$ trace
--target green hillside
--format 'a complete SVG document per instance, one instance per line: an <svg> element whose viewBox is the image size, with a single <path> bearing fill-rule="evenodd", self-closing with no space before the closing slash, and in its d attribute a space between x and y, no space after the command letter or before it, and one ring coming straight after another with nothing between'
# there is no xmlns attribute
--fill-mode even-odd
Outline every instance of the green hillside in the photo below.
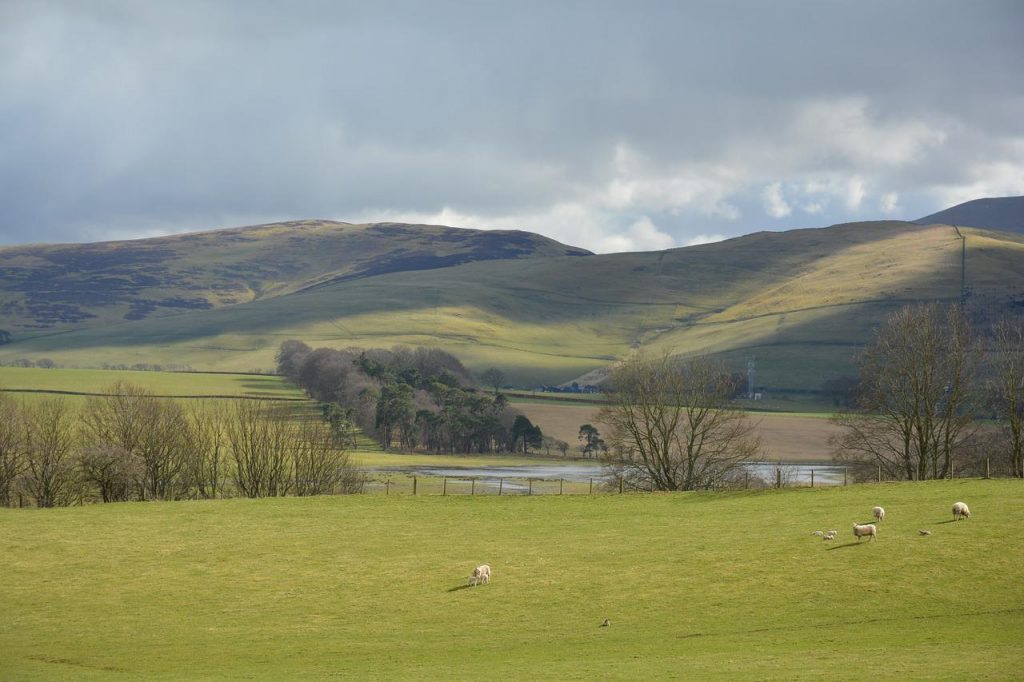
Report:
<svg viewBox="0 0 1024 682"><path fill-rule="evenodd" d="M589 255L586 251L526 232L469 230L439 226L387 223L355 225L330 221L305 220L129 241L88 244L42 245L0 248L0 328L17 340L37 330L55 331L171 315L189 310L209 310L277 296L330 283L396 271L424 270L478 260L509 259L559 255Z"/></svg>
<svg viewBox="0 0 1024 682"><path fill-rule="evenodd" d="M79 679L724 679L1017 679L1024 664L1024 573L1021 564L1024 504L1019 481L966 480L740 493L520 497L362 496L165 503L128 503L45 510L0 509L0 678L22 680ZM850 522L865 520L876 503L888 510L876 541L855 541ZM466 577L481 562L493 566L492 583L468 589ZM952 523L950 506L960 499L971 505L972 519ZM822 542L812 530L840 530L835 543Z"/></svg>
<svg viewBox="0 0 1024 682"><path fill-rule="evenodd" d="M719 354L743 370L748 356L757 357L758 383L776 387L815 389L830 377L850 372L850 357L888 313L910 300L959 300L961 240L951 227L897 222L872 222L776 233L759 233L714 244L658 252L475 262L430 270L395 272L332 282L288 294L223 308L38 335L0 347L0 360L47 357L66 364L96 366L102 363L172 362L204 369L245 371L273 366L273 355L283 339L298 338L313 346L438 345L456 354L473 370L498 365L516 385L558 383L600 370L639 347ZM967 279L973 303L1004 308L1024 300L1024 236L967 229Z"/></svg>

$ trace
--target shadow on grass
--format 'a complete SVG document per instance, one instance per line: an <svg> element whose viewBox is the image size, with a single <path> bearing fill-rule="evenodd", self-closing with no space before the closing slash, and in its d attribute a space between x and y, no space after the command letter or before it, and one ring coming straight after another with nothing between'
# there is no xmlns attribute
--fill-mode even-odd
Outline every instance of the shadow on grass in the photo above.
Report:
<svg viewBox="0 0 1024 682"><path fill-rule="evenodd" d="M858 541L853 541L845 544L840 545L836 545L832 547L829 547L827 551L831 551L844 548L863 545L865 543Z"/></svg>
<svg viewBox="0 0 1024 682"><path fill-rule="evenodd" d="M947 519L947 520L935 522L937 526L938 525L948 524L957 522L957 520L953 519Z"/></svg>
<svg viewBox="0 0 1024 682"><path fill-rule="evenodd" d="M464 584L462 585L451 588L446 591L450 593L453 592L470 588L472 586L468 584Z"/></svg>

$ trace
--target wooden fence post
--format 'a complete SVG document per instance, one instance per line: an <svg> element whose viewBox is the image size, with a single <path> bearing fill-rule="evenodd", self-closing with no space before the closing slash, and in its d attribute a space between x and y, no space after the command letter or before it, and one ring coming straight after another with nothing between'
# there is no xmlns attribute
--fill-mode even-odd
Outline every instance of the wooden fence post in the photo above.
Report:
<svg viewBox="0 0 1024 682"><path fill-rule="evenodd" d="M877 466L877 482L880 483L882 482L882 472L880 464L878 465Z"/></svg>
<svg viewBox="0 0 1024 682"><path fill-rule="evenodd" d="M776 480L777 488L780 489L782 488L782 477L781 468L777 466L776 473Z"/></svg>
<svg viewBox="0 0 1024 682"><path fill-rule="evenodd" d="M815 478L814 479L815 473L813 469L812 468L810 472L811 474L811 488L814 488Z"/></svg>
<svg viewBox="0 0 1024 682"><path fill-rule="evenodd" d="M986 474L985 478L987 479L991 478L990 465L990 458L986 457Z"/></svg>
<svg viewBox="0 0 1024 682"><path fill-rule="evenodd" d="M447 482L447 477L443 477L443 496L446 496Z"/></svg>
<svg viewBox="0 0 1024 682"><path fill-rule="evenodd" d="M564 479L560 479L559 494L560 495L564 494L563 493L563 489Z"/></svg>
<svg viewBox="0 0 1024 682"><path fill-rule="evenodd" d="M391 483L390 479L386 479L386 495L387 497L390 493L390 483Z"/></svg>
<svg viewBox="0 0 1024 682"><path fill-rule="evenodd" d="M848 467L844 467L844 480L843 485L846 486L848 485Z"/></svg>
<svg viewBox="0 0 1024 682"><path fill-rule="evenodd" d="M593 493L593 479L591 476L590 480L589 489L589 494L592 495Z"/></svg>
<svg viewBox="0 0 1024 682"><path fill-rule="evenodd" d="M619 480L619 495L623 494L623 479L620 475Z"/></svg>
<svg viewBox="0 0 1024 682"><path fill-rule="evenodd" d="M502 495L503 487L503 478L499 478L499 490L498 495L500 496Z"/></svg>
<svg viewBox="0 0 1024 682"><path fill-rule="evenodd" d="M529 477L528 482L528 495L532 495L532 487L533 479Z"/></svg>
<svg viewBox="0 0 1024 682"><path fill-rule="evenodd" d="M475 495L475 478L471 480L471 496Z"/></svg>
<svg viewBox="0 0 1024 682"><path fill-rule="evenodd" d="M412 494L415 496L417 493L417 478L415 475L413 478L413 490Z"/></svg>
<svg viewBox="0 0 1024 682"><path fill-rule="evenodd" d="M747 490L749 489L749 471L745 471L745 478L744 489Z"/></svg>

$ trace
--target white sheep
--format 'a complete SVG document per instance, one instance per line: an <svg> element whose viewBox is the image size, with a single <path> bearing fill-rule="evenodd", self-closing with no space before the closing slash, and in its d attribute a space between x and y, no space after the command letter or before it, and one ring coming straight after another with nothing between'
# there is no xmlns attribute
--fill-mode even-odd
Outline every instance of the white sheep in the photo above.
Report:
<svg viewBox="0 0 1024 682"><path fill-rule="evenodd" d="M812 532L812 536L822 536L824 535L824 531L818 530Z"/></svg>
<svg viewBox="0 0 1024 682"><path fill-rule="evenodd" d="M853 535L859 539L865 536L870 536L870 540L874 540L877 535L877 530L875 524L870 524L860 525L855 522L853 524Z"/></svg>
<svg viewBox="0 0 1024 682"><path fill-rule="evenodd" d="M876 520L880 522L884 520L885 514L885 510L880 506L875 506L873 509L873 515Z"/></svg>
<svg viewBox="0 0 1024 682"><path fill-rule="evenodd" d="M834 537L838 536L838 530L833 530L835 529L827 531L829 532L827 533L830 534Z"/></svg>
<svg viewBox="0 0 1024 682"><path fill-rule="evenodd" d="M970 518L970 511L966 503L962 502L957 502L953 505L952 510L954 520L958 520L961 518Z"/></svg>
<svg viewBox="0 0 1024 682"><path fill-rule="evenodd" d="M468 582L471 586L475 586L481 583L489 583L491 576L491 569L489 565L484 564L474 568Z"/></svg>
<svg viewBox="0 0 1024 682"><path fill-rule="evenodd" d="M822 539L824 540L822 541L831 541L835 539L836 535L836 534L830 531L830 532L825 534Z"/></svg>

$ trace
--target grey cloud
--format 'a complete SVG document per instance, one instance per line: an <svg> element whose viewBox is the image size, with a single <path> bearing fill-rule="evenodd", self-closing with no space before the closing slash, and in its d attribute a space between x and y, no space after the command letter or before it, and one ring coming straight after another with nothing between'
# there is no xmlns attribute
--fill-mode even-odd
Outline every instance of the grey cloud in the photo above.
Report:
<svg viewBox="0 0 1024 682"><path fill-rule="evenodd" d="M447 208L484 226L525 220L524 228L550 233L545 222L578 205L580 216L600 216L588 230L560 227L557 237L593 248L583 240L615 235L645 217L682 244L700 232L726 234L878 216L878 196L897 191L909 219L942 208L940 188L974 183L980 164L1001 159L1024 165L1006 141L1024 138L1024 100L1014 88L1023 59L1024 10L1014 2L875 2L852 3L501 2L281 3L13 2L0 9L0 243L87 239L221 226L225 220L442 214ZM895 163L842 147L824 124L793 128L813 106L859 99L864 102L864 137L871 142L923 125L944 138ZM811 200L797 189L808 180L863 178L873 201L853 211L834 195L818 215L799 211L775 220L763 210L764 188L778 181L792 206ZM610 201L608 189L627 180L638 187L633 204ZM622 149L638 159L623 178ZM706 176L695 195L680 185Z"/></svg>

